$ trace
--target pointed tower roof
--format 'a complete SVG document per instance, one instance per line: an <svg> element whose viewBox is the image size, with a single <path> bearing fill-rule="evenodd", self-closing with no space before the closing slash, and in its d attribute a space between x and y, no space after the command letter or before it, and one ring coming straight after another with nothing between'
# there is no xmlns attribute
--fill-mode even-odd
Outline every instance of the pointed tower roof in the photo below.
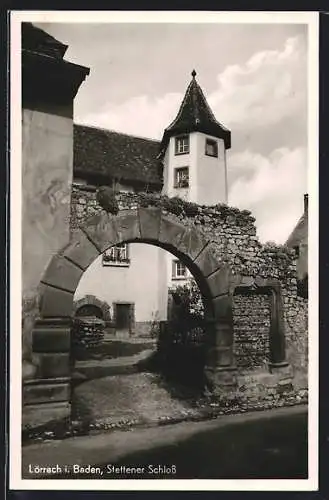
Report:
<svg viewBox="0 0 329 500"><path fill-rule="evenodd" d="M188 133L196 131L201 132L223 139L225 144L225 148L228 149L231 147L231 132L217 121L212 111L209 106L201 88L196 80L196 71L192 70L192 79L187 89L179 110L177 115L173 122L165 129L161 143L160 150L160 157L164 153L171 137L178 134L184 133Z"/></svg>

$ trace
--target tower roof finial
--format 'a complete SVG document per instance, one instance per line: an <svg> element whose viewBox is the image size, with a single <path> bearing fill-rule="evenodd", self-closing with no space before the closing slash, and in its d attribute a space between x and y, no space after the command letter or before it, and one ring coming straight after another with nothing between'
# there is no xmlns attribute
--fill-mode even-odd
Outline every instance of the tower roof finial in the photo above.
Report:
<svg viewBox="0 0 329 500"><path fill-rule="evenodd" d="M230 131L217 121L210 107L209 106L201 88L195 78L197 73L194 68L191 73L192 79L189 83L183 99L176 117L165 130L163 136L160 147L160 156L163 157L169 143L171 137L182 134L188 134L194 132L198 132L222 139L227 150L231 147L231 135Z"/></svg>

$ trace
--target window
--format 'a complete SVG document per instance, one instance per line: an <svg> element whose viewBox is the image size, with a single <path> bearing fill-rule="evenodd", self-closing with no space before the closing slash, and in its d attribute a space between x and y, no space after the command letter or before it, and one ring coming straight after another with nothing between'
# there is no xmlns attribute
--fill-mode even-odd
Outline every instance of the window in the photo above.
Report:
<svg viewBox="0 0 329 500"><path fill-rule="evenodd" d="M189 185L189 168L187 167L179 167L181 168L176 168L174 172L174 187L177 188L187 188Z"/></svg>
<svg viewBox="0 0 329 500"><path fill-rule="evenodd" d="M104 266L119 266L124 267L129 266L130 261L128 251L128 245L125 243L124 243L113 246L103 253L102 262Z"/></svg>
<svg viewBox="0 0 329 500"><path fill-rule="evenodd" d="M218 146L217 141L210 139L207 138L206 140L205 149L205 154L209 156L216 157L218 157Z"/></svg>
<svg viewBox="0 0 329 500"><path fill-rule="evenodd" d="M188 154L189 152L189 136L187 135L182 136L176 137L175 142L175 153L176 155L183 154Z"/></svg>
<svg viewBox="0 0 329 500"><path fill-rule="evenodd" d="M185 279L187 276L187 269L185 265L181 262L178 260L173 260L172 263L172 278L175 279Z"/></svg>

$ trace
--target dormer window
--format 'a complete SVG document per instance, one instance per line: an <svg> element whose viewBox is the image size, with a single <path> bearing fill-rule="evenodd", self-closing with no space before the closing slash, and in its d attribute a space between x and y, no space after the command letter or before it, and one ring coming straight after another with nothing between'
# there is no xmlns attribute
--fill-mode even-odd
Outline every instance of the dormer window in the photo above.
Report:
<svg viewBox="0 0 329 500"><path fill-rule="evenodd" d="M185 188L189 187L189 168L187 167L179 167L181 168L176 168L174 171L174 187L177 188Z"/></svg>
<svg viewBox="0 0 329 500"><path fill-rule="evenodd" d="M184 154L188 154L189 152L189 135L184 135L175 138L175 155Z"/></svg>
<svg viewBox="0 0 329 500"><path fill-rule="evenodd" d="M216 140L206 138L205 149L205 153L207 156L218 157L218 144Z"/></svg>

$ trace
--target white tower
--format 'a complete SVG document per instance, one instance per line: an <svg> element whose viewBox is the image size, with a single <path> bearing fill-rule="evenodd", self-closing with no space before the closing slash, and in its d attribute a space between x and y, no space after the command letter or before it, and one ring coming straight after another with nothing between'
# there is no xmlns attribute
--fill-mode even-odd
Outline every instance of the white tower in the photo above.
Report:
<svg viewBox="0 0 329 500"><path fill-rule="evenodd" d="M187 89L183 100L175 120L165 129L161 144L160 157L163 161L164 171L164 178L163 193L171 197L176 196L203 205L214 205L220 203L227 203L227 196L228 192L227 183L226 151L231 145L231 132L218 122L211 110L202 91L195 78L197 73L193 69L192 79Z"/></svg>
<svg viewBox="0 0 329 500"><path fill-rule="evenodd" d="M170 197L176 196L201 205L215 205L219 203L227 203L228 192L227 183L226 151L231 145L231 132L218 122L210 108L202 91L196 80L196 71L192 70L192 79L187 89L175 120L165 129L161 143L159 157L163 163L163 171L164 183L162 192ZM163 273L167 275L167 283L165 287L173 287L187 283L191 276L188 270L178 259L168 255L162 264Z"/></svg>

